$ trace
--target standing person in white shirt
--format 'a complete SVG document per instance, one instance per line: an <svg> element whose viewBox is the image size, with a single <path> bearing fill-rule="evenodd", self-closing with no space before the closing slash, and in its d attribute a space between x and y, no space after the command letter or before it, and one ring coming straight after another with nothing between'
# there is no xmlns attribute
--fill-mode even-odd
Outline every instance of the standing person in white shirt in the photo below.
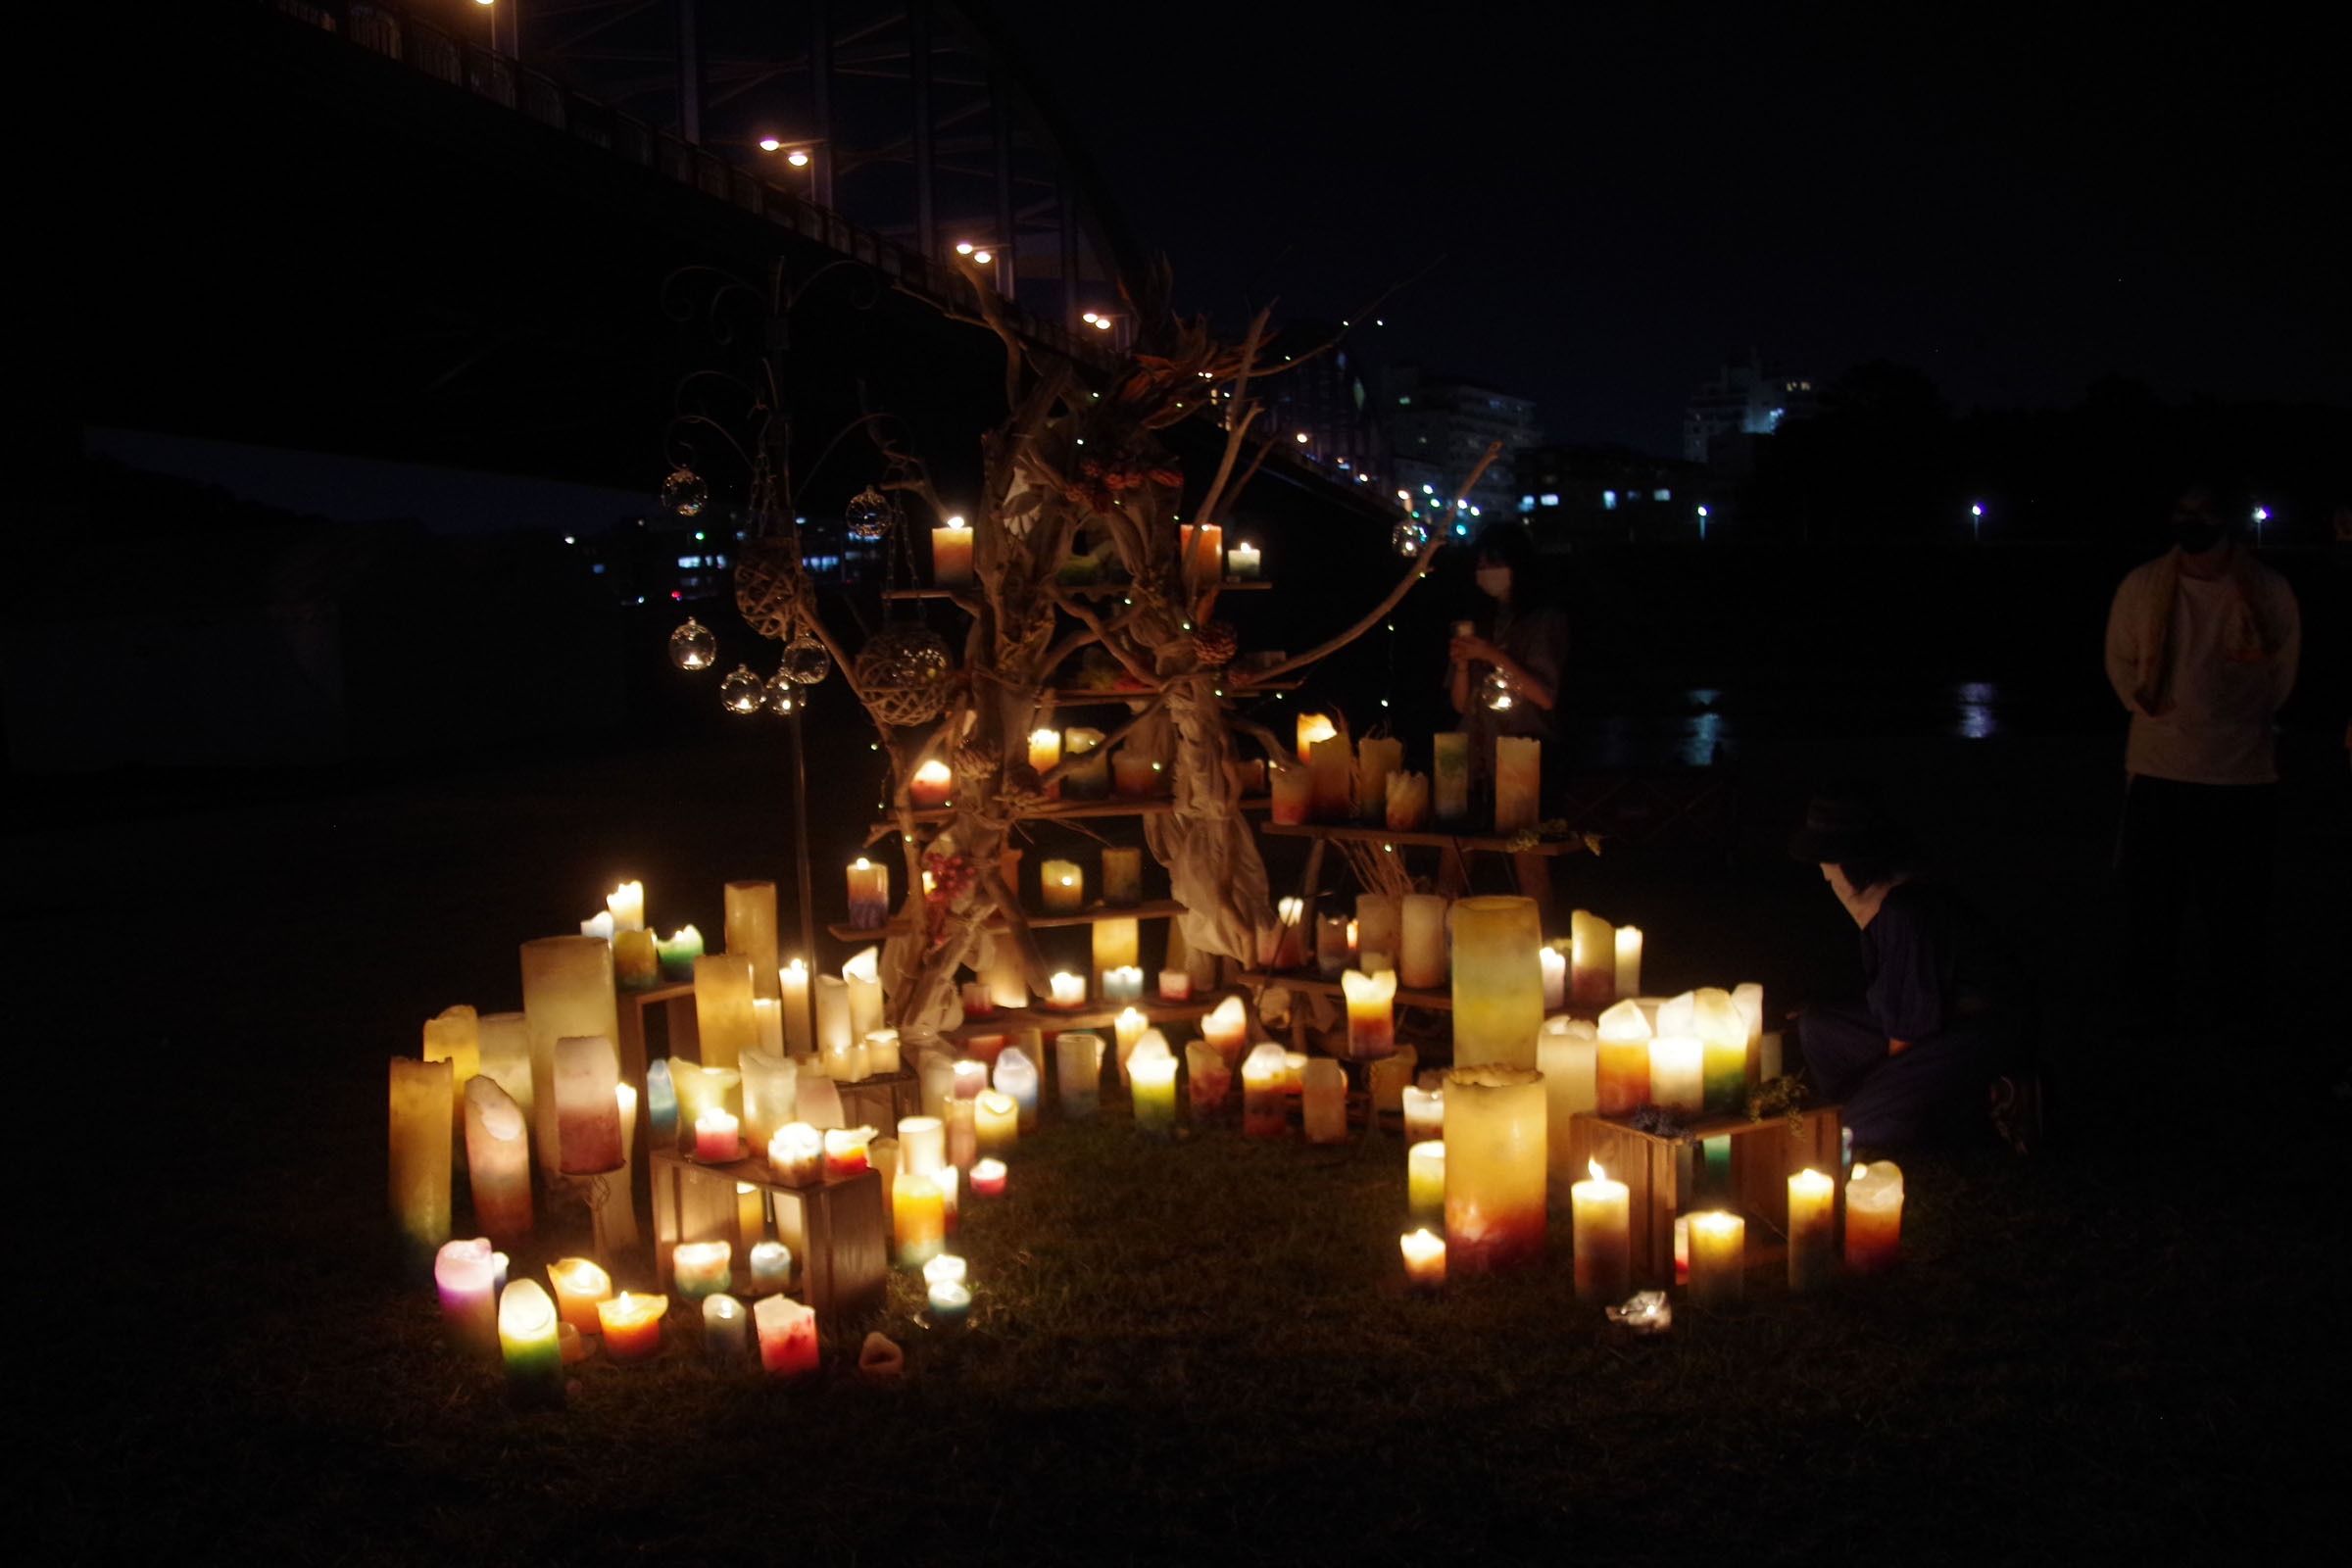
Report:
<svg viewBox="0 0 2352 1568"><path fill-rule="evenodd" d="M2183 493L2172 511L2174 549L2127 574L2114 597L2106 633L2105 663L2111 684L2131 714L2126 760L2128 793L2117 861L2125 909L2125 1010L2135 1032L2198 1031L2258 997L2267 936L2278 777L2273 722L2295 681L2300 643L2299 609L2286 579L2256 561L2233 537L2230 513L2209 487ZM2185 936L2195 943L2185 963L2180 947Z"/></svg>

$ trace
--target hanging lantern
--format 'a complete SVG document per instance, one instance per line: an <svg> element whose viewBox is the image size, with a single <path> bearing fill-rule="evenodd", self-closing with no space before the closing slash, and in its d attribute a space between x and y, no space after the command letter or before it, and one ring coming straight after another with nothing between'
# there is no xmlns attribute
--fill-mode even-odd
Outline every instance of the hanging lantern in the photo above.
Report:
<svg viewBox="0 0 2352 1568"><path fill-rule="evenodd" d="M719 694L722 705L730 711L743 714L757 713L763 707L765 682L746 665L740 665L722 681Z"/></svg>
<svg viewBox="0 0 2352 1568"><path fill-rule="evenodd" d="M708 500L708 487L704 480L690 468L680 466L662 483L661 496L662 503L678 516L691 517L703 512Z"/></svg>
<svg viewBox="0 0 2352 1568"><path fill-rule="evenodd" d="M766 681L762 695L765 708L770 711L786 717L798 712L803 700L800 687L791 680L782 669Z"/></svg>
<svg viewBox="0 0 2352 1568"><path fill-rule="evenodd" d="M1392 546L1399 556L1407 558L1417 557L1427 545L1429 534L1426 526L1417 516L1407 515L1397 520L1392 533Z"/></svg>
<svg viewBox="0 0 2352 1568"><path fill-rule="evenodd" d="M893 519L894 510L891 502L883 493L869 485L847 503L844 515L848 532L854 538L866 541L880 540L886 534Z"/></svg>
<svg viewBox="0 0 2352 1568"><path fill-rule="evenodd" d="M695 670L710 666L716 658L716 641L711 631L690 616L668 639L668 652L673 663L681 669Z"/></svg>
<svg viewBox="0 0 2352 1568"><path fill-rule="evenodd" d="M829 675L832 666L829 653L804 623L784 648L777 677L796 685L810 686L820 683Z"/></svg>
<svg viewBox="0 0 2352 1568"><path fill-rule="evenodd" d="M885 629L868 642L856 661L857 683L877 722L901 726L924 723L938 716L947 702L953 671L953 659L947 644L938 634L916 624Z"/></svg>

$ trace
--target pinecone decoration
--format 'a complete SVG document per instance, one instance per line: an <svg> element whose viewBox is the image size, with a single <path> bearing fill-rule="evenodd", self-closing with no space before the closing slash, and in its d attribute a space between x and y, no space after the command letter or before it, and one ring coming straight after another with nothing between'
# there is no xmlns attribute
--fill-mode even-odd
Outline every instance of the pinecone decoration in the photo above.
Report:
<svg viewBox="0 0 2352 1568"><path fill-rule="evenodd" d="M971 742L957 747L954 762L956 775L967 777L989 777L996 773L1003 759L999 748L992 744L981 742Z"/></svg>
<svg viewBox="0 0 2352 1568"><path fill-rule="evenodd" d="M1229 663L1238 652L1238 634L1230 622L1210 621L1200 626L1193 636L1195 653L1200 663L1205 667L1221 667Z"/></svg>

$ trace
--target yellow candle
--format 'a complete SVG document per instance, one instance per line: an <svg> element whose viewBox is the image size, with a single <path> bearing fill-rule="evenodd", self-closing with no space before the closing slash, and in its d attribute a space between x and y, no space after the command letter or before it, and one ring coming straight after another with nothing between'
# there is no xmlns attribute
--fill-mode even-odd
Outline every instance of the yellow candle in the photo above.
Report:
<svg viewBox="0 0 2352 1568"><path fill-rule="evenodd" d="M1239 996L1227 996L1202 1018L1200 1027L1204 1041L1222 1057L1230 1070L1237 1066L1248 1041L1248 1019L1245 1004Z"/></svg>
<svg viewBox="0 0 2352 1568"><path fill-rule="evenodd" d="M1059 762L1062 751L1062 738L1059 731L1049 728L1039 728L1030 734L1028 742L1028 764L1042 775Z"/></svg>
<svg viewBox="0 0 2352 1568"><path fill-rule="evenodd" d="M603 1334L608 1356L620 1362L647 1359L659 1352L661 1341L660 1323L669 1303L666 1296L642 1296L625 1293L599 1301L596 1307L597 1331Z"/></svg>
<svg viewBox="0 0 2352 1568"><path fill-rule="evenodd" d="M1185 557L1183 576L1188 586L1196 587L1220 581L1223 575L1224 556L1221 525L1215 524L1187 525L1181 532Z"/></svg>
<svg viewBox="0 0 2352 1568"><path fill-rule="evenodd" d="M1604 1116L1630 1115L1650 1100L1650 1045L1652 1030L1647 1017L1637 1004L1629 999L1604 1009L1597 1022L1595 1111Z"/></svg>
<svg viewBox="0 0 2352 1568"><path fill-rule="evenodd" d="M1456 1268L1475 1273L1537 1261L1543 1252L1545 1236L1546 1163L1546 1105L1540 1074L1532 1068L1482 1065L1455 1067L1445 1075L1444 1141L1446 1147L1446 1230Z"/></svg>
<svg viewBox="0 0 2352 1568"><path fill-rule="evenodd" d="M616 931L612 939L616 982L621 990L635 991L652 989L661 983L660 960L656 939L651 931Z"/></svg>
<svg viewBox="0 0 2352 1568"><path fill-rule="evenodd" d="M1064 859L1049 859L1041 862L1039 868L1043 908L1050 914L1070 914L1079 912L1084 905L1084 885L1082 869L1076 862Z"/></svg>
<svg viewBox="0 0 2352 1568"><path fill-rule="evenodd" d="M1571 913L1570 998L1579 1005L1604 1005L1615 1000L1615 934L1613 926L1591 911L1579 909Z"/></svg>
<svg viewBox="0 0 2352 1568"><path fill-rule="evenodd" d="M464 1120L464 1097L467 1084L480 1070L478 1011L468 1004L452 1005L423 1023L421 1059L427 1062L449 1061L453 1075L453 1137L462 1131Z"/></svg>
<svg viewBox="0 0 2352 1568"><path fill-rule="evenodd" d="M1788 1177L1788 1281L1791 1291L1811 1290L1829 1283L1834 1269L1834 1202L1837 1185L1831 1177L1809 1168Z"/></svg>
<svg viewBox="0 0 2352 1568"><path fill-rule="evenodd" d="M909 780L909 803L918 809L939 808L947 804L952 784L952 771L944 761L934 759L917 768Z"/></svg>
<svg viewBox="0 0 2352 1568"><path fill-rule="evenodd" d="M1440 894L1404 894L1399 901L1400 932L1399 982L1408 989L1434 989L1446 984L1447 976L1446 932L1447 900Z"/></svg>
<svg viewBox="0 0 2352 1568"><path fill-rule="evenodd" d="M1164 1039L1155 1031L1148 1031L1129 1058L1128 1065L1136 1131L1155 1135L1171 1134L1175 1128L1177 1063Z"/></svg>
<svg viewBox="0 0 2352 1568"><path fill-rule="evenodd" d="M796 1057L807 1056L814 1052L813 1020L809 1008L809 976L805 958L797 956L779 969L779 983L786 1052Z"/></svg>
<svg viewBox="0 0 2352 1568"><path fill-rule="evenodd" d="M1417 1289L1436 1290L1445 1284L1446 1247L1445 1242L1425 1227L1400 1237L1400 1248L1409 1284Z"/></svg>
<svg viewBox="0 0 2352 1568"><path fill-rule="evenodd" d="M1589 1178L1572 1186L1572 1207L1575 1290L1580 1302L1610 1304L1624 1301L1631 1293L1629 1208L1629 1190L1625 1184L1607 1178L1597 1162L1588 1162Z"/></svg>
<svg viewBox="0 0 2352 1568"><path fill-rule="evenodd" d="M1362 741L1357 750L1354 806L1355 816L1362 822L1378 823L1385 820L1389 777L1402 768L1403 745L1399 739L1373 736Z"/></svg>
<svg viewBox="0 0 2352 1568"><path fill-rule="evenodd" d="M1349 1056L1361 1059L1385 1055L1394 1046L1394 999L1396 986L1396 974L1385 969L1369 976L1349 968L1341 975L1348 1024L1348 1045Z"/></svg>
<svg viewBox="0 0 2352 1568"><path fill-rule="evenodd" d="M560 1320L553 1301L534 1279L510 1280L499 1299L498 1330L511 1397L525 1408L561 1408L564 1401L564 1382L561 1352Z"/></svg>
<svg viewBox="0 0 2352 1568"><path fill-rule="evenodd" d="M1135 966L1139 964L1139 920L1132 918L1096 921L1092 927L1093 967L1097 974L1108 969Z"/></svg>
<svg viewBox="0 0 2352 1568"><path fill-rule="evenodd" d="M958 516L951 516L941 525L932 529L932 558L934 586L953 587L968 584L973 578L974 531Z"/></svg>
<svg viewBox="0 0 2352 1568"><path fill-rule="evenodd" d="M758 1050L759 1040L754 1007L754 958L742 952L703 956L694 961L694 1000L700 1042L700 1058L707 1067L735 1068L744 1050Z"/></svg>
<svg viewBox="0 0 2352 1568"><path fill-rule="evenodd" d="M752 962L754 998L777 998L776 972L778 967L778 920L775 883L764 880L743 880L724 883L724 942L726 953L746 955Z"/></svg>
<svg viewBox="0 0 2352 1568"><path fill-rule="evenodd" d="M1495 829L1498 834L1514 834L1534 827L1540 819L1542 741L1527 737L1499 736L1495 741L1494 788L1495 794Z"/></svg>
<svg viewBox="0 0 2352 1568"><path fill-rule="evenodd" d="M1398 1047L1391 1055L1372 1061L1367 1068L1367 1092L1372 1108L1379 1111L1401 1112L1402 1091L1413 1083L1417 1065L1417 1053L1411 1045Z"/></svg>
<svg viewBox="0 0 2352 1568"><path fill-rule="evenodd" d="M451 1236L452 1069L448 1061L426 1062L396 1056L390 1060L389 1087L390 1156L389 1185L391 1210L403 1236L419 1257L430 1258Z"/></svg>
<svg viewBox="0 0 2352 1568"><path fill-rule="evenodd" d="M921 1266L942 1253L945 1237L945 1200L937 1181L929 1174L909 1172L901 1176L893 1187L892 1205L894 1241L900 1265L909 1267Z"/></svg>
<svg viewBox="0 0 2352 1568"><path fill-rule="evenodd" d="M1690 1251L1689 1278L1691 1299L1705 1306L1726 1306L1740 1301L1743 1294L1744 1266L1744 1221L1738 1215L1723 1211L1706 1211L1690 1216L1689 1239Z"/></svg>
<svg viewBox="0 0 2352 1568"><path fill-rule="evenodd" d="M644 930L644 890L642 881L629 881L618 884L607 898L608 908L615 931Z"/></svg>
<svg viewBox="0 0 2352 1568"><path fill-rule="evenodd" d="M1897 1257L1904 1192L1902 1171L1891 1160L1854 1165L1845 1188L1845 1259L1848 1267L1859 1272L1876 1272L1893 1263Z"/></svg>
<svg viewBox="0 0 2352 1568"><path fill-rule="evenodd" d="M1296 754L1299 760L1304 761L1309 758L1312 748L1316 743L1333 738L1338 734L1337 726L1330 715L1322 712L1302 711L1297 715L1295 724Z"/></svg>
<svg viewBox="0 0 2352 1568"><path fill-rule="evenodd" d="M1446 1174L1446 1147L1442 1139L1414 1143L1408 1150L1408 1213L1412 1219L1426 1223L1443 1223Z"/></svg>
<svg viewBox="0 0 2352 1568"><path fill-rule="evenodd" d="M1641 995L1641 976L1643 943L1642 931L1635 925L1616 927L1614 934L1614 995L1623 998L1633 998Z"/></svg>
<svg viewBox="0 0 2352 1568"><path fill-rule="evenodd" d="M1536 1061L1536 1044L1544 1013L1540 959L1541 932L1537 906L1531 898L1489 896L1458 900L1451 906L1454 1060L1462 1064L1492 1064L1533 1069Z"/></svg>
<svg viewBox="0 0 2352 1568"><path fill-rule="evenodd" d="M606 940L580 936L561 936L534 940L520 945L522 992L530 1050L535 1152L542 1176L555 1176L559 1150L558 1110L554 1083L557 1041L562 1038L599 1036L611 1041L619 1039L612 947ZM625 1064L631 1075L642 1071L642 1060Z"/></svg>
<svg viewBox="0 0 2352 1568"><path fill-rule="evenodd" d="M1008 1094L992 1089L981 1092L974 1101L974 1123L978 1151L983 1153L1003 1153L1013 1146L1018 1136L1018 1102Z"/></svg>
<svg viewBox="0 0 2352 1568"><path fill-rule="evenodd" d="M602 1332L596 1309L597 1304L612 1295L610 1274L593 1260L575 1257L561 1260L547 1265L560 1317L582 1335L595 1335Z"/></svg>

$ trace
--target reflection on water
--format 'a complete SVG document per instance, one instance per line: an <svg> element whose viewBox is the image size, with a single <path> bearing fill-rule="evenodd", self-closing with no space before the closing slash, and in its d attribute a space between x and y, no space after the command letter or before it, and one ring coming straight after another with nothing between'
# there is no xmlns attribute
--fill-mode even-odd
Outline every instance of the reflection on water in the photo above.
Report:
<svg viewBox="0 0 2352 1568"><path fill-rule="evenodd" d="M1602 769L1706 765L1735 756L1743 742L1809 736L1941 737L1974 741L2031 733L2083 733L2109 721L2099 689L2029 690L2015 682L1912 680L1843 674L1697 688L1621 686L1587 694L1588 707L1565 716L1572 765Z"/></svg>

